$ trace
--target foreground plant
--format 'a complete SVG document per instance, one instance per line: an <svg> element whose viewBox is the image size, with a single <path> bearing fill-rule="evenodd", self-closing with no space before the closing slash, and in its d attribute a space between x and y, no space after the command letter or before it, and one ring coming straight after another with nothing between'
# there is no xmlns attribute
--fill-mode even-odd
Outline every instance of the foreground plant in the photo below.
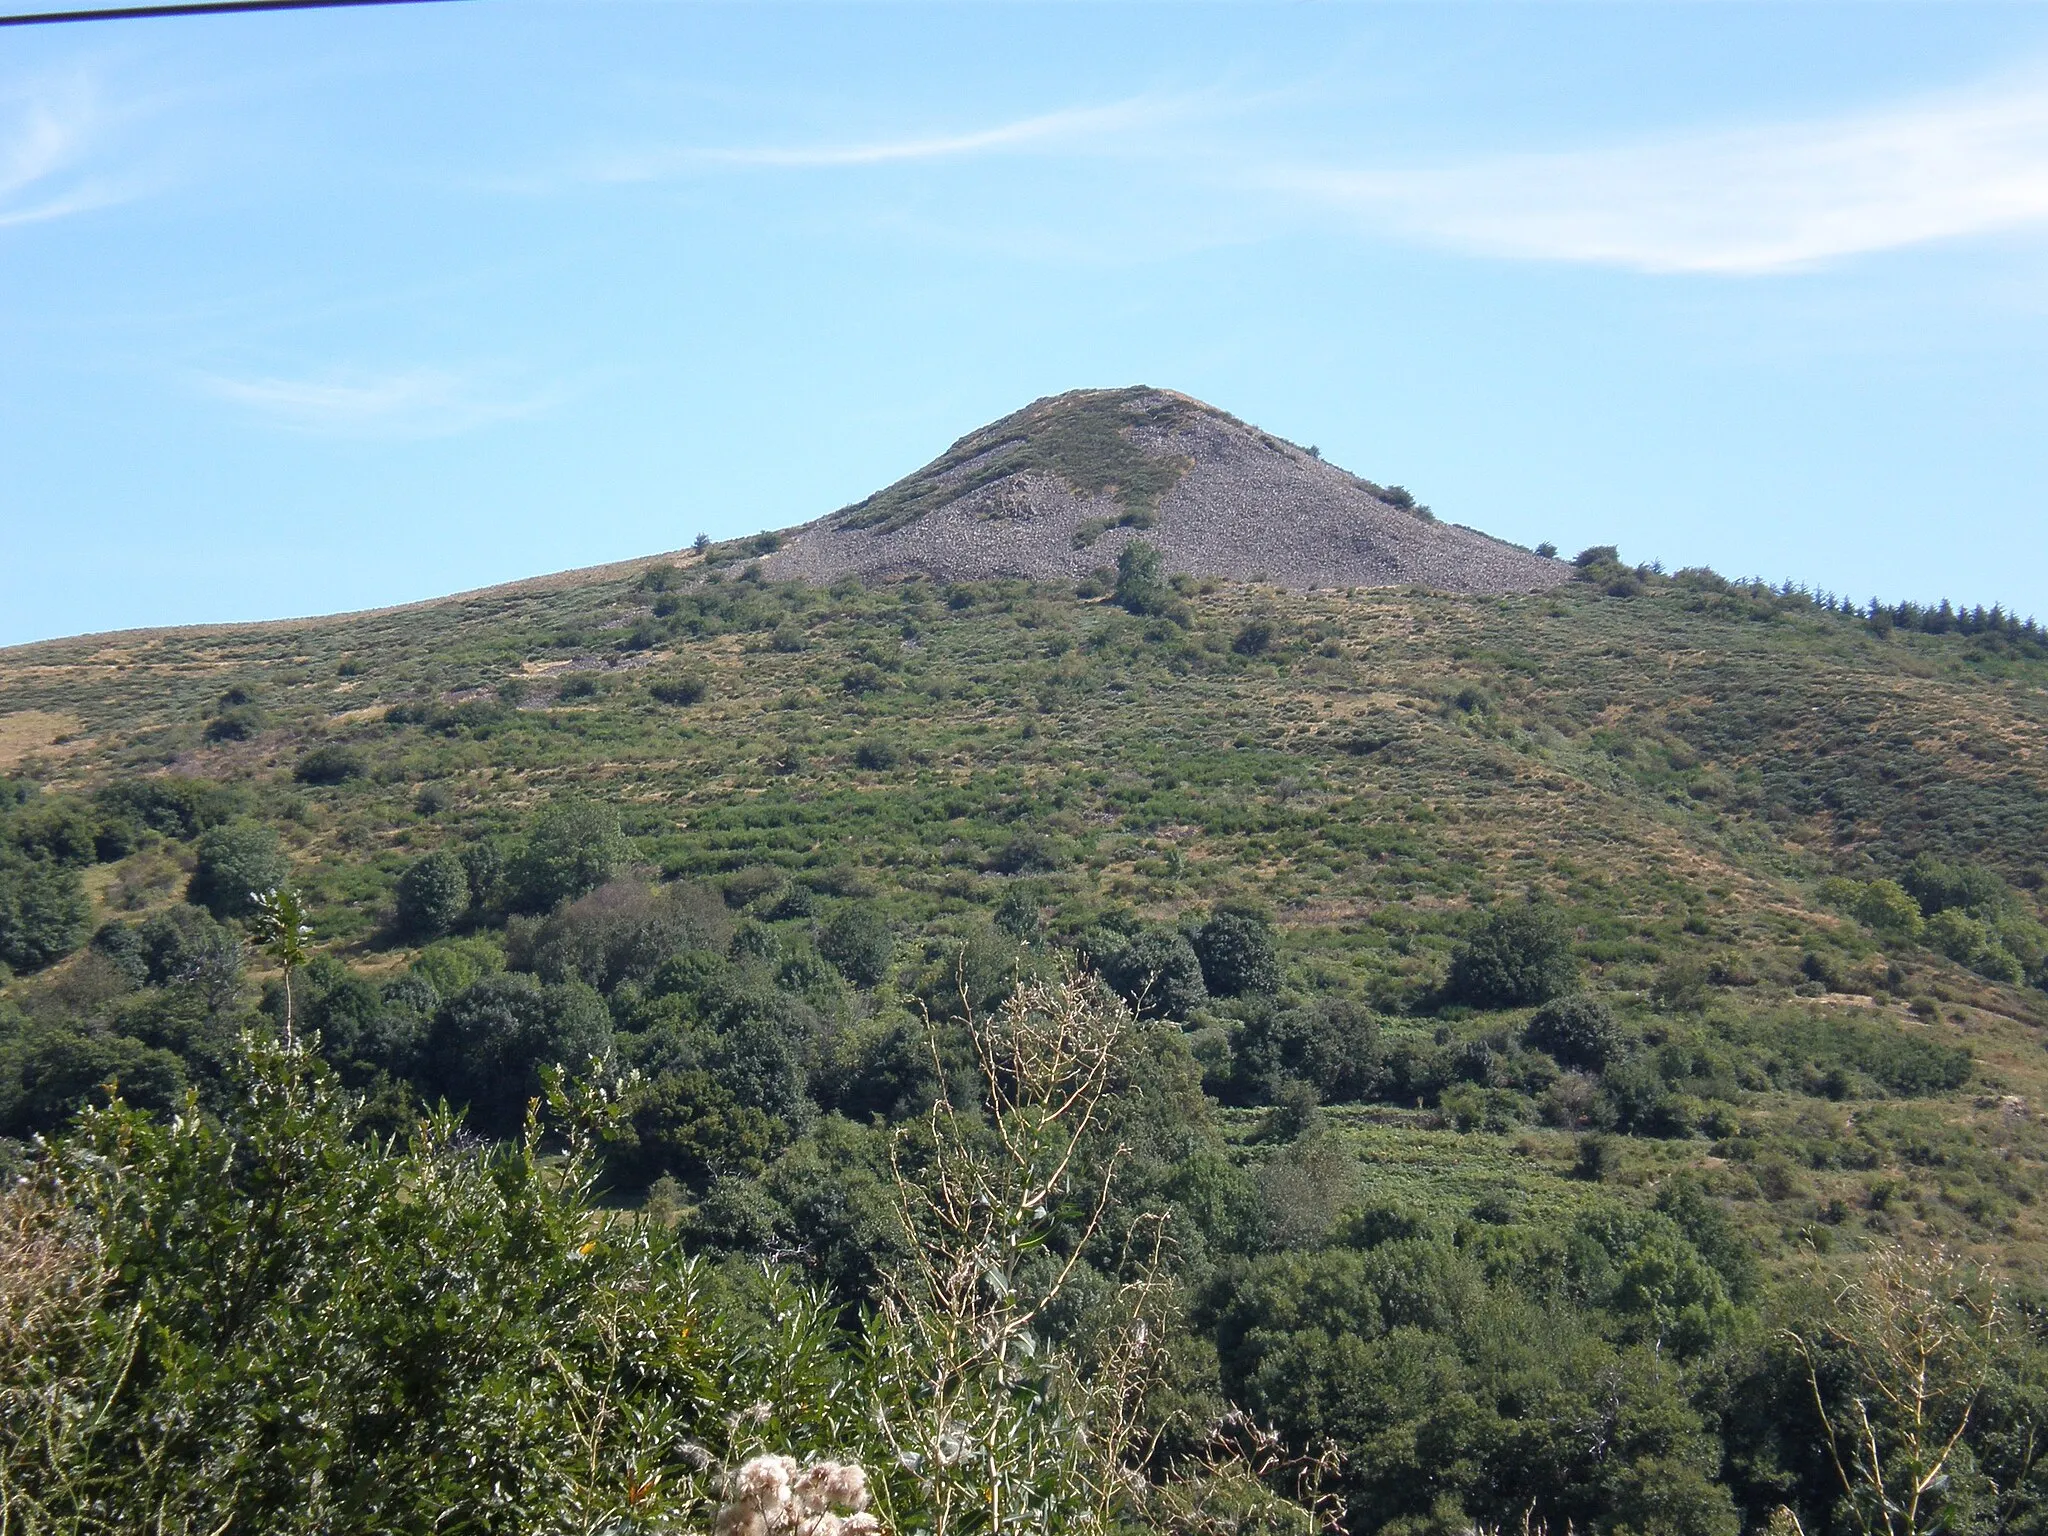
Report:
<svg viewBox="0 0 2048 1536"><path fill-rule="evenodd" d="M1963 1444L2008 1337L2007 1306L1988 1272L1961 1256L1943 1250L1915 1253L1894 1249L1879 1254L1861 1274L1836 1283L1819 1326L1786 1335L1803 1364L1831 1464L1843 1490L1842 1513L1863 1536L1915 1536L1951 1528L1968 1504L1965 1486L1975 1472Z"/></svg>
<svg viewBox="0 0 2048 1536"><path fill-rule="evenodd" d="M445 1115L426 1120L403 1147L360 1137L353 1102L305 1052L251 1043L240 1103L225 1125L187 1109L160 1121L117 1103L84 1116L75 1135L48 1149L32 1186L8 1196L0 1349L0 1536L50 1532L554 1532L704 1528L717 1508L717 1470L773 1443L826 1450L870 1441L860 1357L819 1299L771 1274L744 1294L720 1286L655 1223L611 1219L591 1200L594 1163L577 1141L548 1150L536 1119L514 1146L479 1145Z"/></svg>

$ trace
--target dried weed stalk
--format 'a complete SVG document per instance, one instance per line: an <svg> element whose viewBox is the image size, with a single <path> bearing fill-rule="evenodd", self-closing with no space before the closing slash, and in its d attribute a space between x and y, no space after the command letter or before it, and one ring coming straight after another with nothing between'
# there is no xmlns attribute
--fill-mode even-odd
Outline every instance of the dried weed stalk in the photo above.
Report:
<svg viewBox="0 0 2048 1536"><path fill-rule="evenodd" d="M1802 1358L1829 1454L1845 1494L1847 1513L1864 1536L1921 1536L1946 1524L1942 1506L1954 1461L1995 1363L2008 1321L1997 1289L1979 1265L1940 1249L1922 1255L1893 1250L1881 1254L1860 1274L1834 1285L1826 1317L1808 1333L1789 1329L1785 1337ZM1839 1373L1847 1374L1846 1402L1832 1402L1824 1383Z"/></svg>

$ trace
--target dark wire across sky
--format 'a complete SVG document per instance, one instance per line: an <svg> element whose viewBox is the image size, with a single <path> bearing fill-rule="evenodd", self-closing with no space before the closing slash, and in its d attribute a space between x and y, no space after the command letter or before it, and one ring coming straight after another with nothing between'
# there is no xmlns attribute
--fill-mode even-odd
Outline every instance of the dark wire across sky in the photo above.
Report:
<svg viewBox="0 0 2048 1536"><path fill-rule="evenodd" d="M193 0L189 2L35 12L0 15L0 27L249 12L408 4L447 3L451 0Z"/></svg>

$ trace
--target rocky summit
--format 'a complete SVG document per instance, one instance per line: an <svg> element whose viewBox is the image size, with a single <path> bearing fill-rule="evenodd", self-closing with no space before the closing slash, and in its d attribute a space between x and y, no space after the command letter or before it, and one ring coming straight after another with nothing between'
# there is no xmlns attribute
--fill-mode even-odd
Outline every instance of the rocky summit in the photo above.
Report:
<svg viewBox="0 0 2048 1536"><path fill-rule="evenodd" d="M944 579L1074 579L1113 562L1125 543L1140 537L1158 547L1170 572L1307 589L1414 586L1449 592L1501 593L1545 590L1569 578L1571 567L1464 527L1439 522L1401 488L1381 486L1188 396L1153 387L1076 391L1040 400L962 438L937 460L866 499L789 533L764 567L769 578L828 582L844 576L922 575Z"/></svg>

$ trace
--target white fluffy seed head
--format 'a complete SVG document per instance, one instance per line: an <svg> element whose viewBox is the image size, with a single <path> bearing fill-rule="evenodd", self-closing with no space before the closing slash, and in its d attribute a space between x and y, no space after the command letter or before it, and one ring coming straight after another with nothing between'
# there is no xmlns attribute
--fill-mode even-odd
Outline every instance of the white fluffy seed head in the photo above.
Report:
<svg viewBox="0 0 2048 1536"><path fill-rule="evenodd" d="M857 1464L821 1460L801 1469L792 1457L765 1455L751 1459L733 1472L727 1480L727 1497L715 1523L716 1536L880 1536L880 1522L865 1512L869 1499L866 1472Z"/></svg>
<svg viewBox="0 0 2048 1536"><path fill-rule="evenodd" d="M793 1490L795 1496L811 1513L823 1513L832 1510L859 1512L866 1508L868 1500L866 1472L857 1464L821 1460L805 1469L796 1480Z"/></svg>

